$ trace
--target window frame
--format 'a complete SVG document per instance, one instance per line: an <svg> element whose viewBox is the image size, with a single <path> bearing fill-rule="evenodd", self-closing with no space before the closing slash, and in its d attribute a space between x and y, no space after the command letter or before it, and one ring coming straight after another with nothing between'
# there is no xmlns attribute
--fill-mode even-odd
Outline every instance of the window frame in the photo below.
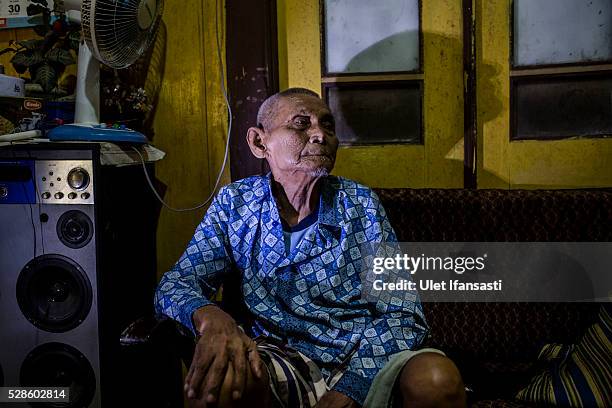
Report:
<svg viewBox="0 0 612 408"><path fill-rule="evenodd" d="M402 80L397 79L393 80L384 80L370 81L366 80L346 82L328 82L322 83L322 95L327 104L329 101L328 93L333 88L356 89L351 86L368 87L382 89L390 88L395 85L397 89L410 87L411 85L418 89L419 97L419 108L420 116L417 142L411 141L398 141L396 140L379 142L381 141L363 142L340 142L340 146L375 146L398 145L396 144L418 146L423 145L424 124L423 105L423 89L424 87L423 80Z"/></svg>
<svg viewBox="0 0 612 408"><path fill-rule="evenodd" d="M571 139L575 138L586 139L610 138L611 134L594 134L551 137L525 137L517 134L518 126L518 119L516 91L517 84L523 81L539 81L544 84L547 80L553 80L561 78L579 80L594 76L601 76L605 78L612 78L612 59L599 61L573 62L550 64L515 65L515 46L515 0L511 0L510 5L509 61L510 99L510 110L509 137L510 143L528 140L537 140L542 141Z"/></svg>
<svg viewBox="0 0 612 408"><path fill-rule="evenodd" d="M521 75L511 77L510 82L510 142L517 142L529 140L548 141L570 139L578 138L583 139L593 139L610 138L612 134L608 133L587 134L583 135L563 135L542 137L526 136L520 136L516 133L518 125L518 99L516 95L516 88L521 82L526 83L534 83L543 84L548 83L549 80L553 81L561 79L574 80L578 81L593 78L612 79L612 73L597 71L583 71L578 75L571 73L556 73Z"/></svg>
<svg viewBox="0 0 612 408"><path fill-rule="evenodd" d="M423 146L425 142L424 137L424 76L423 11L423 0L418 0L418 19L419 25L418 36L419 62L417 70L401 71L367 72L351 73L336 73L327 71L326 26L326 0L319 0L320 41L321 59L321 94L325 102L329 104L328 90L333 87L350 88L355 85L361 86L365 85L374 87L379 84L384 87L394 83L402 84L411 83L416 83L419 89L420 124L419 129L419 143L398 141L351 143L341 142L340 146L383 146L396 145Z"/></svg>
<svg viewBox="0 0 612 408"><path fill-rule="evenodd" d="M336 72L327 72L327 62L326 58L327 54L326 43L326 15L325 4L326 0L319 0L320 24L320 31L321 67L321 72L322 78L360 77L364 76L375 77L379 76L408 75L423 74L423 44L422 21L422 0L417 0L418 4L418 18L419 26L418 37L419 59L419 67L415 70L390 71L374 72L346 73Z"/></svg>

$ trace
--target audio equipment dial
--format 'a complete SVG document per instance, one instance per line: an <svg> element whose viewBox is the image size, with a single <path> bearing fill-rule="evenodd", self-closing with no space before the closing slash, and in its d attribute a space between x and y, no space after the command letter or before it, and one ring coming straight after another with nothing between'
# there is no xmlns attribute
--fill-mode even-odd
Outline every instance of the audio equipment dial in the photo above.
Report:
<svg viewBox="0 0 612 408"><path fill-rule="evenodd" d="M40 196L45 203L52 204L72 205L79 204L94 204L94 176L92 160L36 160L36 189L40 192Z"/></svg>
<svg viewBox="0 0 612 408"><path fill-rule="evenodd" d="M78 191L85 190L89 184L89 175L87 171L82 168L78 167L71 170L68 174L67 180L70 187Z"/></svg>

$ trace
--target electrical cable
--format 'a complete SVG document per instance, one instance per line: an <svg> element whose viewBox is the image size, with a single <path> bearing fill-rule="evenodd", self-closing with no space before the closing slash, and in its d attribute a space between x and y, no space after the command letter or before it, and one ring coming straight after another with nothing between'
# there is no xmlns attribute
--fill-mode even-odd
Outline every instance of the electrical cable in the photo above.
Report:
<svg viewBox="0 0 612 408"><path fill-rule="evenodd" d="M45 248L45 243L43 231L43 227L41 207L43 205L39 202L38 201L38 197L42 197L38 188L38 183L35 177L34 176L35 182L34 180L35 194L37 203L38 217L38 223L40 228L41 234L41 240L42 252L43 256L46 253ZM27 152L29 160L33 158L32 157L30 151Z"/></svg>
<svg viewBox="0 0 612 408"><path fill-rule="evenodd" d="M140 158L146 180L148 184L155 196L166 209L177 212L184 212L197 210L207 205L213 199L218 187L222 176L227 164L229 150L230 136L233 122L232 111L225 83L224 72L224 65L221 51L220 32L218 19L219 9L219 0L215 0L215 33L217 49L217 55L219 64L220 82L221 89L228 114L228 127L227 131L224 158L215 183L208 198L202 203L190 208L174 208L167 204L159 194L152 182L146 168L146 163L144 158L138 149L132 146L132 149L137 153Z"/></svg>

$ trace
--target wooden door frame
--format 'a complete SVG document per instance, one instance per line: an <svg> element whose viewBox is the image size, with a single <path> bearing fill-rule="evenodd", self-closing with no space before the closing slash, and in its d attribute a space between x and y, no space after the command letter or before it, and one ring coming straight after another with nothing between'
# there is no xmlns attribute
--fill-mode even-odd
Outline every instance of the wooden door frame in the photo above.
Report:
<svg viewBox="0 0 612 408"><path fill-rule="evenodd" d="M277 13L276 0L225 0L227 33L226 48L228 93L232 110L232 128L230 134L230 171L232 181L252 175L263 174L269 170L265 160L254 158L245 139L247 128L256 125L257 110L265 99L279 90L278 46L277 29Z"/></svg>
<svg viewBox="0 0 612 408"><path fill-rule="evenodd" d="M465 82L464 89L464 188L471 189L477 188L477 119L476 64L476 48L475 13L473 0L463 0L463 61Z"/></svg>

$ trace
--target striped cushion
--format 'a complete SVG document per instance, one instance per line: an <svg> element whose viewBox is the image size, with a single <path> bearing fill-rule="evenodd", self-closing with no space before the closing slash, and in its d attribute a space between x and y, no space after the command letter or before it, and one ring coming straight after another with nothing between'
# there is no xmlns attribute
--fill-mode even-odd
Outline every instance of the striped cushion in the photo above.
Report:
<svg viewBox="0 0 612 408"><path fill-rule="evenodd" d="M517 399L538 404L553 405L561 407L612 407L612 308L610 304L604 304L599 315L599 321L591 326L578 344L567 346L555 344L545 345L538 358L549 362L547 369L542 373L534 377L528 386L518 392Z"/></svg>

